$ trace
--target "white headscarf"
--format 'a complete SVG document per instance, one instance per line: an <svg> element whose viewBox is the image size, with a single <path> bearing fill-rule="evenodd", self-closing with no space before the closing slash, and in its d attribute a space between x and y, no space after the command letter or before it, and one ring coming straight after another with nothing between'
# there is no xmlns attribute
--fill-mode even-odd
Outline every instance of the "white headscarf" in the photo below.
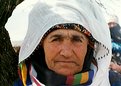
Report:
<svg viewBox="0 0 121 86"><path fill-rule="evenodd" d="M25 38L20 50L19 59L19 63L21 62L30 56L40 42L44 34L53 26L57 24L68 23L76 23L81 25L87 29L99 43L95 43L95 51L94 56L98 64L98 70L95 76L94 77L92 84L89 86L110 86L108 76L108 68L110 63L111 57L111 40L109 31L108 26L101 13L101 11L98 6L94 1L90 0L52 0L53 3L48 3L52 1L50 0L49 1L49 2L46 0L41 1L37 2L30 13L29 17L28 30Z"/></svg>
<svg viewBox="0 0 121 86"><path fill-rule="evenodd" d="M113 22L118 24L119 23L118 16L114 15L110 15L108 18L108 23Z"/></svg>

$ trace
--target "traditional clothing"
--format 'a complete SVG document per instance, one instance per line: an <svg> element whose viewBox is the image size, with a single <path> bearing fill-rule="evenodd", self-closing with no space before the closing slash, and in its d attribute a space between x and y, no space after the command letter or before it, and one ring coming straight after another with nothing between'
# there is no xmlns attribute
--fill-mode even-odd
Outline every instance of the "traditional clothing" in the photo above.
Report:
<svg viewBox="0 0 121 86"><path fill-rule="evenodd" d="M109 79L109 66L111 58L111 43L110 32L106 23L102 15L101 16L101 11L96 3L92 0L56 0L52 3L45 1L40 1L36 3L29 15L28 31L21 47L19 57L19 66L20 84L22 84L25 86L32 86L30 85L37 86L87 86L110 86ZM89 59L92 58L89 64L83 65L89 67L87 70L81 72L71 76L64 76L57 74L54 72L48 69L46 64L44 61L44 55L42 55L42 50L40 46L43 38L48 31L55 26L60 25L67 25L65 24L69 24L71 25L76 24L82 26L89 33L94 41L93 42L93 49L91 46L90 54L87 56ZM91 40L90 37L89 40ZM84 30L79 30L82 31Z"/></svg>

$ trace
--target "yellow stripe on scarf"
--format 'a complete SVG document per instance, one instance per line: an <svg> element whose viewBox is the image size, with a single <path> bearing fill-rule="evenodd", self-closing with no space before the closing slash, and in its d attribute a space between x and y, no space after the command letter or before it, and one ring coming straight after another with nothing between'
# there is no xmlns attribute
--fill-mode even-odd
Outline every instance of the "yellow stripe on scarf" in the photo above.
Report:
<svg viewBox="0 0 121 86"><path fill-rule="evenodd" d="M82 78L80 82L81 83L86 83L88 81L89 75L88 77L88 72L86 72L82 74Z"/></svg>
<svg viewBox="0 0 121 86"><path fill-rule="evenodd" d="M25 63L22 63L22 70L21 68L22 79L23 85L26 86L27 73L27 68Z"/></svg>

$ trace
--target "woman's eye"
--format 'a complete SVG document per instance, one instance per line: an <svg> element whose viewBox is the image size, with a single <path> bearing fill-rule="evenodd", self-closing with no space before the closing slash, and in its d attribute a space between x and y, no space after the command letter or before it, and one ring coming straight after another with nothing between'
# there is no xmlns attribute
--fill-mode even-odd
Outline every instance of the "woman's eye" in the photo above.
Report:
<svg viewBox="0 0 121 86"><path fill-rule="evenodd" d="M74 42L81 42L83 41L79 38L75 38L71 40Z"/></svg>

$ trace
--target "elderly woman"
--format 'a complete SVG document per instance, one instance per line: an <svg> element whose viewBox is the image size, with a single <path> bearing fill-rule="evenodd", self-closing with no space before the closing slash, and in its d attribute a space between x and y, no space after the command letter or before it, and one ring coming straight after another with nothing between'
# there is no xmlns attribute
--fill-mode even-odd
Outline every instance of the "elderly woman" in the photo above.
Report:
<svg viewBox="0 0 121 86"><path fill-rule="evenodd" d="M19 73L20 79L14 84L17 86L21 85L26 86L80 86L110 86L109 79L109 66L111 58L111 40L109 30L107 25L104 19L101 14L99 9L96 3L90 0L55 0L54 3L50 3L45 0L46 1L39 2L35 5L30 13L29 17L28 30L25 38L20 50L19 57Z"/></svg>

